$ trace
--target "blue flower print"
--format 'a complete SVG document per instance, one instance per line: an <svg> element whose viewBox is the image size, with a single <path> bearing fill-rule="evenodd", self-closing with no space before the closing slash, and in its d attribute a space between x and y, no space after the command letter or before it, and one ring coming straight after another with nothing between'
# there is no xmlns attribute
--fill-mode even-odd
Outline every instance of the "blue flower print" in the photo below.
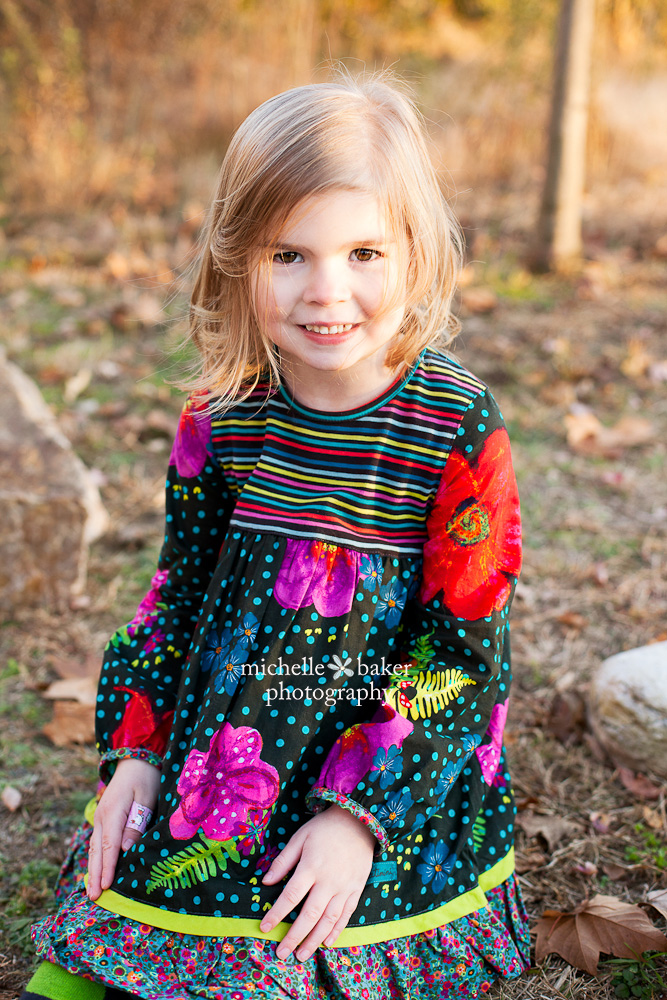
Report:
<svg viewBox="0 0 667 1000"><path fill-rule="evenodd" d="M421 876L423 885L430 884L434 893L439 893L447 882L447 878L455 863L455 855L449 852L444 840L439 840L435 843L429 843L424 852L424 863L417 866L417 870Z"/></svg>
<svg viewBox="0 0 667 1000"><path fill-rule="evenodd" d="M405 788L398 792L394 792L388 796L387 800L380 808L378 812L378 819L385 827L389 828L403 825L405 816L410 807L414 804L409 789Z"/></svg>
<svg viewBox="0 0 667 1000"><path fill-rule="evenodd" d="M241 625L236 628L234 635L237 640L237 645L247 649L253 644L259 628L259 621L253 613L248 612L244 617Z"/></svg>
<svg viewBox="0 0 667 1000"><path fill-rule="evenodd" d="M240 679L244 675L243 667L246 661L247 650L238 644L223 658L221 663L216 669L214 680L214 688L217 693L222 693L223 689L229 694L232 694L236 688Z"/></svg>
<svg viewBox="0 0 667 1000"><path fill-rule="evenodd" d="M407 590L397 577L393 577L389 583L380 589L380 597L375 609L375 617L381 620L384 619L387 628L392 629L400 622L402 612L406 602Z"/></svg>
<svg viewBox="0 0 667 1000"><path fill-rule="evenodd" d="M379 777L379 783L381 788L385 788L389 787L401 771L403 762L402 753L398 746L390 746L387 751L383 748L379 748L373 760L370 773L370 780L373 781Z"/></svg>
<svg viewBox="0 0 667 1000"><path fill-rule="evenodd" d="M226 658L229 648L232 643L232 630L228 627L223 629L220 634L216 628L211 629L207 636L206 647L202 656L201 664L203 672L211 670L216 671L222 667Z"/></svg>
<svg viewBox="0 0 667 1000"><path fill-rule="evenodd" d="M463 736L461 741L463 748L467 755L469 755L478 747L481 742L481 737L476 734L472 734L468 733Z"/></svg>
<svg viewBox="0 0 667 1000"><path fill-rule="evenodd" d="M438 798L438 805L441 805L457 779L462 768L464 761L462 760L458 762L450 762L445 765L441 772L435 788L435 793Z"/></svg>
<svg viewBox="0 0 667 1000"><path fill-rule="evenodd" d="M371 593L375 592L376 586L380 587L382 576L382 561L378 555L373 554L371 555L363 555L360 563L359 574L364 581L363 588Z"/></svg>

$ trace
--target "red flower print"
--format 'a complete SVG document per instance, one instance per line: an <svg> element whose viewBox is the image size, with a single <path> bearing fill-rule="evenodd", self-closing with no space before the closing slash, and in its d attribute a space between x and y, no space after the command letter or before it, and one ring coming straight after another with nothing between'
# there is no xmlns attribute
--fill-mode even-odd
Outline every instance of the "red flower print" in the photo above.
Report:
<svg viewBox="0 0 667 1000"><path fill-rule="evenodd" d="M122 720L112 736L111 745L114 749L129 747L147 749L160 754L164 753L170 732L174 714L173 710L162 713L156 711L147 695L140 691L134 691L129 688L121 686L116 690L128 692L131 696L125 707Z"/></svg>
<svg viewBox="0 0 667 1000"><path fill-rule="evenodd" d="M472 620L484 617L503 607L510 593L512 576L518 576L521 565L521 531L518 490L511 462L509 439L505 428L498 428L489 435L477 460L472 464L458 451L451 451L427 526L429 538L424 547L424 568L420 599L425 603L442 591L444 604L457 617Z"/></svg>

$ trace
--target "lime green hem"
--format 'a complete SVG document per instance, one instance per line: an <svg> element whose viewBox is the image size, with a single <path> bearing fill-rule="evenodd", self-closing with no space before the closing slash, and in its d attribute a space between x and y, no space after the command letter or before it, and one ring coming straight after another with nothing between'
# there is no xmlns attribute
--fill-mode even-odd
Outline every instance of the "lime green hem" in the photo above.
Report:
<svg viewBox="0 0 667 1000"><path fill-rule="evenodd" d="M478 886L440 907L410 917L346 929L338 936L334 947L346 947L376 943L410 935L436 928L484 907L487 903L485 892L503 883L514 871L514 848L492 868L480 874ZM96 901L97 905L112 913L170 931L213 937L244 936L280 942L292 925L284 920L266 934L260 931L259 926L262 918L222 917L200 916L179 913L155 907L133 900L111 890L105 890Z"/></svg>
<svg viewBox="0 0 667 1000"><path fill-rule="evenodd" d="M91 825L93 825L95 813L98 802L96 797L89 800L84 810L84 819Z"/></svg>

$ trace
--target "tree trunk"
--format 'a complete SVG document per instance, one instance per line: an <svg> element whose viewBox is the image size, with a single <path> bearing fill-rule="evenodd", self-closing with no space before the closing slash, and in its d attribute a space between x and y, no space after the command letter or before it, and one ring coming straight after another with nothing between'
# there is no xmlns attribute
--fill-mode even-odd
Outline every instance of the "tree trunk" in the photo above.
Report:
<svg viewBox="0 0 667 1000"><path fill-rule="evenodd" d="M586 138L590 89L590 72L595 0L561 0L548 145L547 167L532 263L537 270L568 269L580 259L582 250L581 221L586 159Z"/></svg>

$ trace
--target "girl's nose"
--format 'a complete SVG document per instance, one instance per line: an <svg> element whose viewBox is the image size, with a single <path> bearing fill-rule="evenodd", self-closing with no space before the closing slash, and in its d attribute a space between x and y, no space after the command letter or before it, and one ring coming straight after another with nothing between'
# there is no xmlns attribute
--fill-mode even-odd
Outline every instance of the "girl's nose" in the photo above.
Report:
<svg viewBox="0 0 667 1000"><path fill-rule="evenodd" d="M323 261L313 265L310 271L303 295L304 301L311 304L330 305L348 300L350 296L349 283L343 269L337 261Z"/></svg>

